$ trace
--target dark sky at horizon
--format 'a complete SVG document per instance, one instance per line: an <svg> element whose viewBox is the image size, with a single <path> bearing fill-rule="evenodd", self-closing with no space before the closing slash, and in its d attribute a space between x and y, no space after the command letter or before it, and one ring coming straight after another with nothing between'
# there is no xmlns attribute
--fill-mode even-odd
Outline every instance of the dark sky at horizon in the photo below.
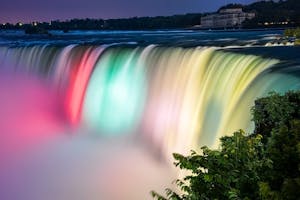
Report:
<svg viewBox="0 0 300 200"><path fill-rule="evenodd" d="M101 18L105 19L112 18L120 18L138 16L164 16L178 14L193 13L208 12L217 10L221 6L230 3L239 3L246 4L256 1L254 0L0 0L0 23L11 22L9 23L24 22L41 21L62 20L76 18Z"/></svg>

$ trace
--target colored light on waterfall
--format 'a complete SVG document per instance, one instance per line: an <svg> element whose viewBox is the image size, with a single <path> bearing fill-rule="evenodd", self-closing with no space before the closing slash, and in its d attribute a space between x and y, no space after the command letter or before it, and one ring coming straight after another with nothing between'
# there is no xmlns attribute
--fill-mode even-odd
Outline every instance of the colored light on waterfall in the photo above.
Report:
<svg viewBox="0 0 300 200"><path fill-rule="evenodd" d="M89 83L83 109L83 119L86 124L99 129L102 133L111 135L122 134L131 131L138 123L142 109L145 96L144 68L139 66L138 57L139 52L135 51L129 52L125 50L118 53L108 51L101 58L97 65Z"/></svg>
<svg viewBox="0 0 300 200"><path fill-rule="evenodd" d="M102 52L105 49L101 47L95 49L91 48L87 49L82 58L81 61L78 66L73 73L73 77L71 77L70 86L68 90L67 98L68 110L69 117L72 124L78 124L80 120L81 114L82 103L87 84L91 74L94 66L99 56Z"/></svg>
<svg viewBox="0 0 300 200"><path fill-rule="evenodd" d="M198 141L192 136L196 135L199 129L199 120L198 116L200 111L197 107L197 103L201 100L201 82L203 79L202 74L205 70L204 66L208 65L213 49L208 49L186 50L182 48L177 48L167 51L158 48L154 50L152 55L154 72L149 89L148 101L143 118L142 132L148 136L145 137L149 138L154 145L166 147L161 149L165 155L170 155L174 152L184 152L186 146L192 146Z"/></svg>
<svg viewBox="0 0 300 200"><path fill-rule="evenodd" d="M294 74L285 72L287 68L272 67L280 61L273 59L268 59L257 56L237 54L213 48L194 48L164 47L152 45L135 49L126 47L112 46L101 52L105 47L72 45L62 48L56 47L40 46L13 48L0 47L0 58L5 69L47 75L53 82L58 91L68 96L68 119L74 123L79 122L78 126L85 125L96 127L102 134L119 135L126 133L133 133L138 128L139 137L150 143L151 147L155 148L168 158L174 151L184 154L189 153L190 149L198 150L201 146L206 145L214 148L218 147L218 138L231 133L241 128L249 132L251 116L249 111L255 99L263 96L272 90L284 92L290 89L300 89L300 78Z"/></svg>

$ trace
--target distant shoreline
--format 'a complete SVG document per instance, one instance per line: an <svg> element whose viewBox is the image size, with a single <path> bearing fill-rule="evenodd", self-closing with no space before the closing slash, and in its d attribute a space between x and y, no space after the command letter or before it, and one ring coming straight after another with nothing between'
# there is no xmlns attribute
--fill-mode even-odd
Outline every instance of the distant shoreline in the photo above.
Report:
<svg viewBox="0 0 300 200"><path fill-rule="evenodd" d="M287 29L291 29L296 27L290 27L282 28L284 27L279 27L277 28L235 28L219 29L221 28L215 29L211 29L191 28L177 28L157 29L110 29L75 29L69 30L66 33L74 31L87 31L104 32L108 32L121 31L119 32L125 31L123 32L130 31L134 32L137 31L163 31L194 31L213 32L242 32L261 31L274 31L278 30L279 31L283 31ZM0 28L0 31L26 31L23 29L6 29ZM62 29L47 29L47 31L65 31Z"/></svg>
<svg viewBox="0 0 300 200"><path fill-rule="evenodd" d="M286 27L282 28L284 27L280 27L276 28L230 28L224 29L220 28L212 29L206 29L196 28L186 29L189 30L198 30L202 31L217 32L240 32L257 31L266 31L271 30L269 31L278 30L282 30L282 31L286 29L292 28L294 27Z"/></svg>
<svg viewBox="0 0 300 200"><path fill-rule="evenodd" d="M55 20L47 22L41 22L35 21L28 23L19 22L15 24L7 23L0 24L0 30L13 30L11 29L25 30L28 34L45 33L54 30L60 30L67 33L67 32L75 30L88 31L145 31L168 30L189 30L229 32L237 31L241 32L246 31L283 30L285 29L299 27L300 25L300 8L299 3L294 0L286 0L284 1L259 1L247 5L237 4L229 4L222 7L217 11L205 13L194 13L180 14L169 16L152 16L136 17L113 19L106 19L76 18L62 21L58 20ZM245 13L251 13L256 15L250 18L234 17L231 16L237 16L236 11L239 15ZM210 18L202 23L202 19L210 16L214 19L212 24L208 23ZM221 13L221 18L214 18L217 13ZM218 22L217 25L213 23Z"/></svg>

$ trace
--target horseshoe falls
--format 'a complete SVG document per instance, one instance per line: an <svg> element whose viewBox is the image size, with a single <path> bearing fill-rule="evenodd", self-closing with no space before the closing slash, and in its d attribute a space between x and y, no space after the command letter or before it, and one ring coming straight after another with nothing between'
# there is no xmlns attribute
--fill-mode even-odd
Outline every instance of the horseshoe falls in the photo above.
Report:
<svg viewBox="0 0 300 200"><path fill-rule="evenodd" d="M0 185L16 186L17 193L12 189L5 190L2 196L12 199L47 199L48 188L53 193L52 199L75 199L81 195L88 199L149 199L147 191L160 189L176 177L176 172L171 166L171 154L175 152L186 154L193 150L199 151L202 146L206 145L213 148L218 148L220 137L231 134L238 129L243 129L250 133L253 128L250 111L256 98L266 95L271 91L283 92L300 89L300 70L298 64L292 64L278 57L259 56L242 50L235 51L217 47L186 47L155 45L138 46L134 45L73 45L51 45L5 46L0 47L1 94L0 99L2 114L0 119L1 147L0 159L5 163L0 169L0 175L6 182L1 181ZM116 186L120 192L114 192ZM141 193L133 191L139 189Z"/></svg>

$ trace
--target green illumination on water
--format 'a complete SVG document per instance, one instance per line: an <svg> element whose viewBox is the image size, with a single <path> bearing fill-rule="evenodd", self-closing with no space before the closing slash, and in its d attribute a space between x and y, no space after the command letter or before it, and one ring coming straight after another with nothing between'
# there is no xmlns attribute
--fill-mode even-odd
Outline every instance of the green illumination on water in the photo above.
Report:
<svg viewBox="0 0 300 200"><path fill-rule="evenodd" d="M145 80L144 71L145 67L139 65L144 65L139 60L140 51L136 50L134 51L114 49L115 50L109 50L104 54L96 65L96 66L90 81L85 98L83 110L83 118L85 122L95 128L97 128L104 134L114 135L126 133L131 131L139 121L143 106L145 97Z"/></svg>

